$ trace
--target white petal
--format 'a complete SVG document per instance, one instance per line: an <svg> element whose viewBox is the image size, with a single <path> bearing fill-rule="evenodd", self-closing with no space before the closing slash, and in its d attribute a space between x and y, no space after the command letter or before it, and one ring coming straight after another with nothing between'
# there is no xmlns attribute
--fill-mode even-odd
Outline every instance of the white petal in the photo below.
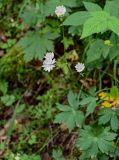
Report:
<svg viewBox="0 0 119 160"><path fill-rule="evenodd" d="M77 72L79 72L79 73L83 71L85 67L86 66L82 63L80 63L78 62L75 67Z"/></svg>
<svg viewBox="0 0 119 160"><path fill-rule="evenodd" d="M61 6L57 6L55 10L55 14L59 17L64 15L66 11L66 9L63 5Z"/></svg>

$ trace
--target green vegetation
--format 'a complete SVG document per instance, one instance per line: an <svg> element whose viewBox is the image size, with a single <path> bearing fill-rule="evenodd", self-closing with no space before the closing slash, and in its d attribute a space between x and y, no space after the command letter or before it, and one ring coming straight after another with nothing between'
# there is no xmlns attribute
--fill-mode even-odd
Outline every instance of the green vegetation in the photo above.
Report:
<svg viewBox="0 0 119 160"><path fill-rule="evenodd" d="M3 160L82 160L119 160L119 0L28 0L12 1L10 0L1 0L0 3L0 159Z"/></svg>

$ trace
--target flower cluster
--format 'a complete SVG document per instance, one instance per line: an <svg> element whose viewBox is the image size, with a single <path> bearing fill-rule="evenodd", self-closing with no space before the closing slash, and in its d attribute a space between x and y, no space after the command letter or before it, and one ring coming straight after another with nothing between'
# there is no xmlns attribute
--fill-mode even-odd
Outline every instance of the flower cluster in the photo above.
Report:
<svg viewBox="0 0 119 160"><path fill-rule="evenodd" d="M50 72L55 66L56 61L54 57L54 53L52 52L48 52L47 54L46 52L45 59L43 62L43 63L42 67L45 69L43 70ZM80 73L81 72L84 70L85 66L83 63L79 63L79 61L75 66L76 71Z"/></svg>
<svg viewBox="0 0 119 160"><path fill-rule="evenodd" d="M41 66L45 69L43 70L50 72L55 66L55 62L56 62L54 57L54 53L52 52L48 52L47 54L46 52L45 60L43 62L43 66ZM63 15L66 13L66 9L62 4L61 6L57 6L55 10L55 14L59 17L65 16ZM76 71L80 73L81 72L84 70L85 66L83 63L79 63L79 61L75 66Z"/></svg>
<svg viewBox="0 0 119 160"><path fill-rule="evenodd" d="M98 95L101 100L103 100L103 102L101 104L101 108L108 107L108 108L117 109L115 108L119 107L119 98L114 97L105 92L100 92L102 93L98 93L100 94Z"/></svg>
<svg viewBox="0 0 119 160"><path fill-rule="evenodd" d="M61 17L64 16L65 12L66 14L66 9L63 5L61 6L57 6L55 10L55 15L56 13L57 17Z"/></svg>

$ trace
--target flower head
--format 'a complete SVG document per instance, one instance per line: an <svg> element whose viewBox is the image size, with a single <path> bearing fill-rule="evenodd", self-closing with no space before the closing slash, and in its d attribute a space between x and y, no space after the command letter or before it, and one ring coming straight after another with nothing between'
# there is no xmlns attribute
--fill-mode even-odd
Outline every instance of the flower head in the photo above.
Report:
<svg viewBox="0 0 119 160"><path fill-rule="evenodd" d="M56 13L57 17L61 17L64 16L65 12L66 12L66 8L62 5L63 6L57 6L55 10L55 15Z"/></svg>
<svg viewBox="0 0 119 160"><path fill-rule="evenodd" d="M46 52L45 59L43 62L43 66L41 66L45 69L43 70L50 72L55 66L55 62L54 53L52 52L48 52L47 54Z"/></svg>
<svg viewBox="0 0 119 160"><path fill-rule="evenodd" d="M75 66L77 72L79 72L79 73L83 71L85 67L86 66L82 63L80 63L78 62Z"/></svg>

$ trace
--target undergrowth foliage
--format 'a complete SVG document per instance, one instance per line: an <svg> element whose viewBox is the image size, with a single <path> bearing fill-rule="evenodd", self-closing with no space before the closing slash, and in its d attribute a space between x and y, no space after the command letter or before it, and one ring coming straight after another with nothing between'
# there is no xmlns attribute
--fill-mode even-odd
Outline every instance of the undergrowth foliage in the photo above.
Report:
<svg viewBox="0 0 119 160"><path fill-rule="evenodd" d="M7 160L34 160L45 159L61 160L65 159L70 160L80 159L81 160L119 160L119 0L106 0L104 1L96 0L23 0L20 2L12 2L6 0L0 2L0 52L0 107L0 141L0 158ZM57 139L62 140L61 144L58 144ZM69 148L70 153L67 152Z"/></svg>

